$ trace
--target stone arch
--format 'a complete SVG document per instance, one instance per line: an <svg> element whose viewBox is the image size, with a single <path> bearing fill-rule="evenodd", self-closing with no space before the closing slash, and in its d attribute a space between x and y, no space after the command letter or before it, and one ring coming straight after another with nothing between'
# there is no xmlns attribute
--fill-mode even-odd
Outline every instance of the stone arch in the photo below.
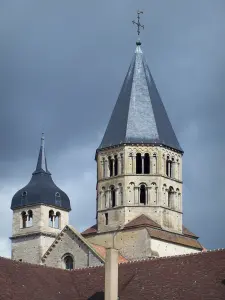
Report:
<svg viewBox="0 0 225 300"><path fill-rule="evenodd" d="M24 210L21 214L21 226L22 228L26 228L27 226L27 215L25 211Z"/></svg>
<svg viewBox="0 0 225 300"><path fill-rule="evenodd" d="M51 210L49 212L49 227L54 227L54 212L55 211Z"/></svg>
<svg viewBox="0 0 225 300"><path fill-rule="evenodd" d="M58 211L57 210L55 217L54 224L54 228L60 229L61 227L61 213Z"/></svg>
<svg viewBox="0 0 225 300"><path fill-rule="evenodd" d="M139 203L142 204L146 205L147 203L147 187L145 183L141 183L139 186Z"/></svg>
<svg viewBox="0 0 225 300"><path fill-rule="evenodd" d="M141 153L137 153L136 156L136 174L142 174L142 158Z"/></svg>
<svg viewBox="0 0 225 300"><path fill-rule="evenodd" d="M61 259L62 261L63 268L67 270L73 270L75 267L75 261L74 256L70 253L65 253L62 257Z"/></svg>
<svg viewBox="0 0 225 300"><path fill-rule="evenodd" d="M27 227L31 227L33 224L33 211L32 210L28 210L27 217Z"/></svg>
<svg viewBox="0 0 225 300"><path fill-rule="evenodd" d="M110 201L111 207L115 207L116 205L116 190L114 185L110 186Z"/></svg>
<svg viewBox="0 0 225 300"><path fill-rule="evenodd" d="M108 159L108 164L109 172L109 176L112 177L113 175L113 160L111 156L109 156Z"/></svg>
<svg viewBox="0 0 225 300"><path fill-rule="evenodd" d="M149 153L145 153L144 156L144 170L142 170L142 173L147 174L151 173L150 172L150 157Z"/></svg>
<svg viewBox="0 0 225 300"><path fill-rule="evenodd" d="M170 186L168 190L168 207L174 209L174 190L172 186Z"/></svg>

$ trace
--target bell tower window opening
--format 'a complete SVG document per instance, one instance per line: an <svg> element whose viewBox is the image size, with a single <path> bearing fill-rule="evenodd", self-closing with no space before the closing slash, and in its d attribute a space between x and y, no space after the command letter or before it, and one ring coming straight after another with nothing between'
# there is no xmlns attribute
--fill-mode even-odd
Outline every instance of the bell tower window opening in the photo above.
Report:
<svg viewBox="0 0 225 300"><path fill-rule="evenodd" d="M140 188L140 204L142 204L146 205L146 189L145 185L141 185Z"/></svg>
<svg viewBox="0 0 225 300"><path fill-rule="evenodd" d="M115 155L114 160L114 174L115 176L118 175L118 159L117 155Z"/></svg>
<svg viewBox="0 0 225 300"><path fill-rule="evenodd" d="M169 160L169 156L168 155L166 162L166 175L169 177L171 177L172 167L172 163L170 159Z"/></svg>
<svg viewBox="0 0 225 300"><path fill-rule="evenodd" d="M112 207L115 207L116 205L116 193L115 188L113 185L111 188L111 203Z"/></svg>
<svg viewBox="0 0 225 300"><path fill-rule="evenodd" d="M60 229L61 225L60 227L60 222L61 216L60 212L56 212L54 226L54 228Z"/></svg>
<svg viewBox="0 0 225 300"><path fill-rule="evenodd" d="M27 227L31 227L33 223L33 214L32 210L29 210L27 216Z"/></svg>
<svg viewBox="0 0 225 300"><path fill-rule="evenodd" d="M113 175L113 160L109 155L108 159L109 169L109 174L111 178Z"/></svg>
<svg viewBox="0 0 225 300"><path fill-rule="evenodd" d="M49 212L49 227L50 227L54 228L54 212L55 211L51 210Z"/></svg>
<svg viewBox="0 0 225 300"><path fill-rule="evenodd" d="M105 213L105 225L108 225L108 213Z"/></svg>
<svg viewBox="0 0 225 300"><path fill-rule="evenodd" d="M142 160L141 153L137 153L136 156L136 174L142 174Z"/></svg>
<svg viewBox="0 0 225 300"><path fill-rule="evenodd" d="M144 158L144 174L149 174L150 172L150 157L148 153L145 153Z"/></svg>
<svg viewBox="0 0 225 300"><path fill-rule="evenodd" d="M24 210L21 214L22 220L22 228L26 228L27 226L27 216L25 211Z"/></svg>

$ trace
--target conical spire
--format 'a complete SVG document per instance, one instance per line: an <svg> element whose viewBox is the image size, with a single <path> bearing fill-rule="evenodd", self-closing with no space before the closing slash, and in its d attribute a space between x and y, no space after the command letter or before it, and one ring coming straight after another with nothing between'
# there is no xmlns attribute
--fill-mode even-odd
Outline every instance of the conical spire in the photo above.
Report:
<svg viewBox="0 0 225 300"><path fill-rule="evenodd" d="M42 133L41 142L41 143L38 159L36 169L33 173L33 175L36 174L41 173L45 173L50 174L50 172L48 170L47 166L47 162L45 152L45 142L44 133Z"/></svg>
<svg viewBox="0 0 225 300"><path fill-rule="evenodd" d="M167 146L182 152L182 151L166 112L152 76L144 57L141 47L141 43L138 39L136 43L136 50L128 71L112 114L102 141L98 150L101 149L122 144L150 144Z"/></svg>

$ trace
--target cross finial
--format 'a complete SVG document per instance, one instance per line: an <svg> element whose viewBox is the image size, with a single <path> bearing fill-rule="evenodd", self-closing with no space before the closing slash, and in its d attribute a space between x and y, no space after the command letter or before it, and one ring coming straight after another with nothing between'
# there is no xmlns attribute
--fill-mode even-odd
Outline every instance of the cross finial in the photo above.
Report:
<svg viewBox="0 0 225 300"><path fill-rule="evenodd" d="M140 28L143 28L144 30L144 25L141 25L140 20L140 14L143 14L143 11L139 11L138 9L137 14L137 22L133 20L132 23L137 25L137 32L139 37L140 33Z"/></svg>

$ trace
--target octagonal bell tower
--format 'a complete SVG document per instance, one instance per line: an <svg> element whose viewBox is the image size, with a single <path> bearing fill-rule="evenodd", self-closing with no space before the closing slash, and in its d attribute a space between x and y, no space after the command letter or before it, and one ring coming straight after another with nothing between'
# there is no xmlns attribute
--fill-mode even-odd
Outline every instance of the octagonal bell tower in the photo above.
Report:
<svg viewBox="0 0 225 300"><path fill-rule="evenodd" d="M182 159L183 151L180 146L169 119L142 51L140 40L136 44L136 50L125 79L102 141L96 152L97 168L97 218L98 232L105 232L123 228L130 221L143 214L147 216L168 231L182 233Z"/></svg>

